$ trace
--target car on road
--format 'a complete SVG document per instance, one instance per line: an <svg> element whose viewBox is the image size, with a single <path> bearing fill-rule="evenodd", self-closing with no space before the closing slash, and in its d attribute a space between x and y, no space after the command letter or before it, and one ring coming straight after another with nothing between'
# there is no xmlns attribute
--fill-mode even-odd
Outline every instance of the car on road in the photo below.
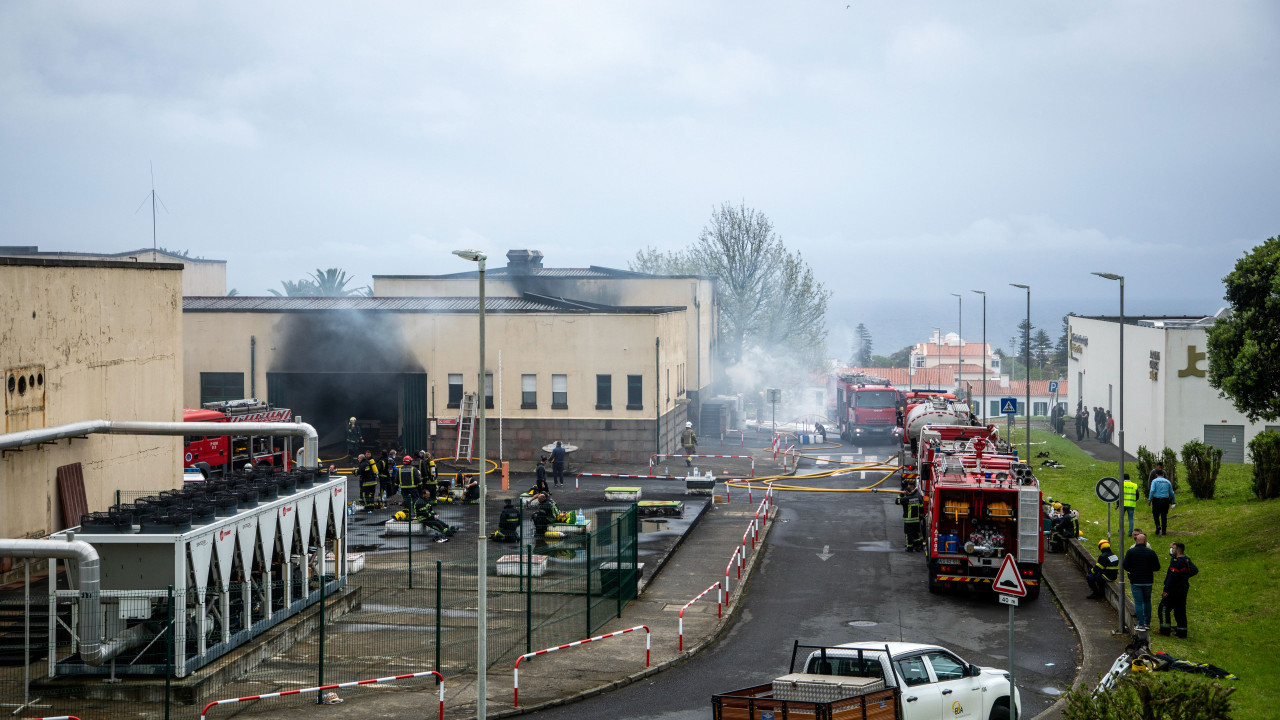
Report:
<svg viewBox="0 0 1280 720"><path fill-rule="evenodd" d="M828 647L796 646L792 656L800 649L812 649L799 672L810 674L876 678L884 680L886 687L895 689L902 720L936 720L941 719L1004 720L1011 717L1009 700L1010 678L1007 671L968 663L956 654L941 646L900 642L857 642ZM1015 688L1014 702L1021 718L1021 698Z"/></svg>

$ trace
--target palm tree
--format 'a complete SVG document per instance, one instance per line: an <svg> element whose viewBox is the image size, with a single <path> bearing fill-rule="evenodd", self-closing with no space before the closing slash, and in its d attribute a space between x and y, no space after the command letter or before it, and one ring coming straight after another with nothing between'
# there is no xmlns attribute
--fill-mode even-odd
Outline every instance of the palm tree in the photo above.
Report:
<svg viewBox="0 0 1280 720"><path fill-rule="evenodd" d="M330 268L323 271L319 269L309 275L316 288L316 295L330 297L346 297L361 294L361 288L347 288L347 284L353 280L344 271L337 268Z"/></svg>
<svg viewBox="0 0 1280 720"><path fill-rule="evenodd" d="M319 295L318 287L313 280L290 281L286 280L281 282L284 292L273 289L268 289L271 294L278 297L307 297Z"/></svg>

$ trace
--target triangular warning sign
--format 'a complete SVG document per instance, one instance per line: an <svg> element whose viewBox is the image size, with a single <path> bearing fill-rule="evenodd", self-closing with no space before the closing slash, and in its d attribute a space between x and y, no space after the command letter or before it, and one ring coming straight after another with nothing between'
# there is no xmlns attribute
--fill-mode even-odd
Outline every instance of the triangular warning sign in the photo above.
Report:
<svg viewBox="0 0 1280 720"><path fill-rule="evenodd" d="M1012 554L1007 554L993 583L993 589L998 592L1017 597L1026 597L1027 589L1020 575Z"/></svg>

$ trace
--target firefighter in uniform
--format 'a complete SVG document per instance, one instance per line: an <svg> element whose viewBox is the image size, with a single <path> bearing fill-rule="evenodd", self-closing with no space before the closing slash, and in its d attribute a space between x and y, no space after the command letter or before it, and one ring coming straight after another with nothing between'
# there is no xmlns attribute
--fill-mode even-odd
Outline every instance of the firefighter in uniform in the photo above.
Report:
<svg viewBox="0 0 1280 720"><path fill-rule="evenodd" d="M517 542L520 538L520 511L512 505L512 500L507 498L500 514L498 530L493 533L492 538L500 542Z"/></svg>
<svg viewBox="0 0 1280 720"><path fill-rule="evenodd" d="M906 552L912 552L923 551L923 542L921 534L921 513L923 506L923 497L917 488L915 479L907 479L904 493L895 499L895 503L901 505L903 509L904 530L906 537Z"/></svg>
<svg viewBox="0 0 1280 720"><path fill-rule="evenodd" d="M362 454L357 456L356 474L359 479L361 502L367 508L371 509L377 505L378 475L378 468L376 462L371 455Z"/></svg>
<svg viewBox="0 0 1280 720"><path fill-rule="evenodd" d="M685 428L682 432L680 441L686 456L686 466L691 467L691 461L687 456L695 454L697 438L694 431L692 422L686 422Z"/></svg>
<svg viewBox="0 0 1280 720"><path fill-rule="evenodd" d="M1070 505L1063 503L1062 508L1062 514L1053 522L1050 536L1049 551L1055 553L1065 552L1069 541L1079 537L1078 513L1071 509Z"/></svg>
<svg viewBox="0 0 1280 720"><path fill-rule="evenodd" d="M420 451L420 470L424 486L424 493L426 497L430 498L431 502L437 502L441 499L440 494L439 480L434 459L425 451Z"/></svg>
<svg viewBox="0 0 1280 720"><path fill-rule="evenodd" d="M1129 533L1132 534L1134 523L1134 516L1137 506L1139 487L1137 483L1130 480L1128 473L1125 473L1123 480L1123 509L1120 518L1120 527L1123 528L1124 522L1124 518L1127 516L1129 524Z"/></svg>
<svg viewBox="0 0 1280 720"><path fill-rule="evenodd" d="M417 467L412 466L412 457L404 456L404 462L397 470L397 483L403 506L408 507L415 507L417 502L421 497L422 476Z"/></svg>
<svg viewBox="0 0 1280 720"><path fill-rule="evenodd" d="M1117 578L1118 557L1112 552L1109 541L1103 539L1098 542L1099 551L1097 560L1091 570L1085 577L1092 592L1087 599L1105 599L1105 588L1108 583L1114 583Z"/></svg>
<svg viewBox="0 0 1280 720"><path fill-rule="evenodd" d="M351 457L355 458L359 453L361 445L363 441L361 429L355 416L349 418L346 431L347 457Z"/></svg>

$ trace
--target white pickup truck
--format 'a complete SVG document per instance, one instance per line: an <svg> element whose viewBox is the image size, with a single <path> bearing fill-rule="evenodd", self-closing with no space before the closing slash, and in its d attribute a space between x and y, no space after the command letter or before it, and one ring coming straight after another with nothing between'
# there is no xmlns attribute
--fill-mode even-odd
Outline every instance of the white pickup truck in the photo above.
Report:
<svg viewBox="0 0 1280 720"><path fill-rule="evenodd" d="M894 688L900 720L1005 720L1011 717L1009 699L1010 681L1007 671L969 664L949 650L938 646L912 643L857 642L828 647L794 645L792 664L794 669L797 653L803 649L811 650L798 672L811 674L877 678L884 680L886 688ZM1015 703L1021 718L1020 697L1015 689Z"/></svg>

